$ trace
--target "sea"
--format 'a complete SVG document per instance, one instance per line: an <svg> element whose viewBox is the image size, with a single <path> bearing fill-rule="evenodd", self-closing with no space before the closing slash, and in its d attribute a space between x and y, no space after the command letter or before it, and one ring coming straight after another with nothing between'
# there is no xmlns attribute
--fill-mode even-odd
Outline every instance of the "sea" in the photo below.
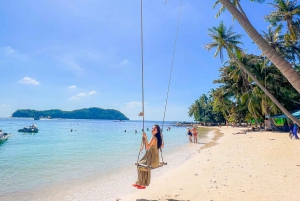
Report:
<svg viewBox="0 0 300 201"><path fill-rule="evenodd" d="M136 189L131 186L137 179L137 170L135 164L145 153L144 149L140 152L143 125L142 121L83 120L65 119L43 119L36 121L29 118L0 118L0 129L4 132L12 134L9 139L0 143L0 201L55 200L104 200L116 200L126 194L132 193ZM175 122L164 122L164 138L165 146L160 157L161 161L168 162L165 166L152 170L152 177L156 177L166 171L178 166L196 153L200 151L200 147L211 139L213 134L208 129L200 132L199 144L189 143L186 133L187 128L175 126ZM154 124L162 125L162 121L144 121L144 128L150 140L151 136L151 129ZM17 130L35 123L39 129L39 133L22 133ZM166 131L169 126L171 131Z"/></svg>

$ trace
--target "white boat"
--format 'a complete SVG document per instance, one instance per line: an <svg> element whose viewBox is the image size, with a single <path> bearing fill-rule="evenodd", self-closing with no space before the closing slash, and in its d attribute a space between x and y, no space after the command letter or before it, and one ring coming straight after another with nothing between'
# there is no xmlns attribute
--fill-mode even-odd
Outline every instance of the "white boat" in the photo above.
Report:
<svg viewBox="0 0 300 201"><path fill-rule="evenodd" d="M10 136L10 134L6 133L5 133L0 130L0 142L3 141L7 140Z"/></svg>
<svg viewBox="0 0 300 201"><path fill-rule="evenodd" d="M19 129L18 132L24 132L37 133L39 131L38 128L36 124L32 124L31 126L24 127L23 129Z"/></svg>

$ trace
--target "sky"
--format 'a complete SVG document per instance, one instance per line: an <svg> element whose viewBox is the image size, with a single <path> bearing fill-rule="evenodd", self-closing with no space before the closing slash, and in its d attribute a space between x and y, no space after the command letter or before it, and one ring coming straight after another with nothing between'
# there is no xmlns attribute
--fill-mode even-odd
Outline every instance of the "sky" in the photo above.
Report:
<svg viewBox="0 0 300 201"><path fill-rule="evenodd" d="M32 109L36 110L59 109L68 111L81 108L96 107L119 110L131 120L142 120L138 115L142 110L142 79L140 21L140 0L123 1L117 0L106 1L102 0L22 0L16 1L2 0L0 7L0 73L1 77L0 92L0 117L10 117L12 113L18 109ZM219 68L223 66L219 58L213 58L214 50L208 51L204 49L205 45L211 42L208 33L208 28L219 25L221 20L228 26L233 25L236 32L243 35L244 48L248 53L261 54L261 52L239 25L237 21L233 21L231 14L227 11L218 18L214 18L219 8L213 9L212 6L215 1L193 0L183 0L181 17L165 116L166 121L193 121L188 115L188 107L203 94L207 94L212 89L218 86L212 82L219 77ZM163 120L176 33L177 24L180 7L180 0L168 0L166 4L164 0L143 0L144 85L145 120ZM254 3L247 0L241 0L242 5L252 24L259 32L266 31L269 24L262 18L272 10L267 0L264 4Z"/></svg>

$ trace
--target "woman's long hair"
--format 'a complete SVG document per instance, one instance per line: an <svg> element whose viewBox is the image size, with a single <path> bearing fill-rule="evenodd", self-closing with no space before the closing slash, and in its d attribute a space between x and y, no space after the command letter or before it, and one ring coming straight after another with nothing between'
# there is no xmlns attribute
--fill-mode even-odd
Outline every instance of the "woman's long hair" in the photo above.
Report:
<svg viewBox="0 0 300 201"><path fill-rule="evenodd" d="M159 150L162 144L162 141L161 130L159 125L155 124L154 126L155 126L157 130L157 134L156 132L155 136L157 139L157 147Z"/></svg>

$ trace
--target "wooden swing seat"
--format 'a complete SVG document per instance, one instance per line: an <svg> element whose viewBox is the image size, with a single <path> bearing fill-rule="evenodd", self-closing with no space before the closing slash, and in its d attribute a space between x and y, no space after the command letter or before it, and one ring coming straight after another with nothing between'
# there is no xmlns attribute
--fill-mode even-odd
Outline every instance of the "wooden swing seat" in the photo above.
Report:
<svg viewBox="0 0 300 201"><path fill-rule="evenodd" d="M134 164L138 167L141 167L149 169L155 169L161 167L165 165L167 165L167 163L165 162L160 162L158 166L156 167L151 167L151 165L148 165L136 163Z"/></svg>

